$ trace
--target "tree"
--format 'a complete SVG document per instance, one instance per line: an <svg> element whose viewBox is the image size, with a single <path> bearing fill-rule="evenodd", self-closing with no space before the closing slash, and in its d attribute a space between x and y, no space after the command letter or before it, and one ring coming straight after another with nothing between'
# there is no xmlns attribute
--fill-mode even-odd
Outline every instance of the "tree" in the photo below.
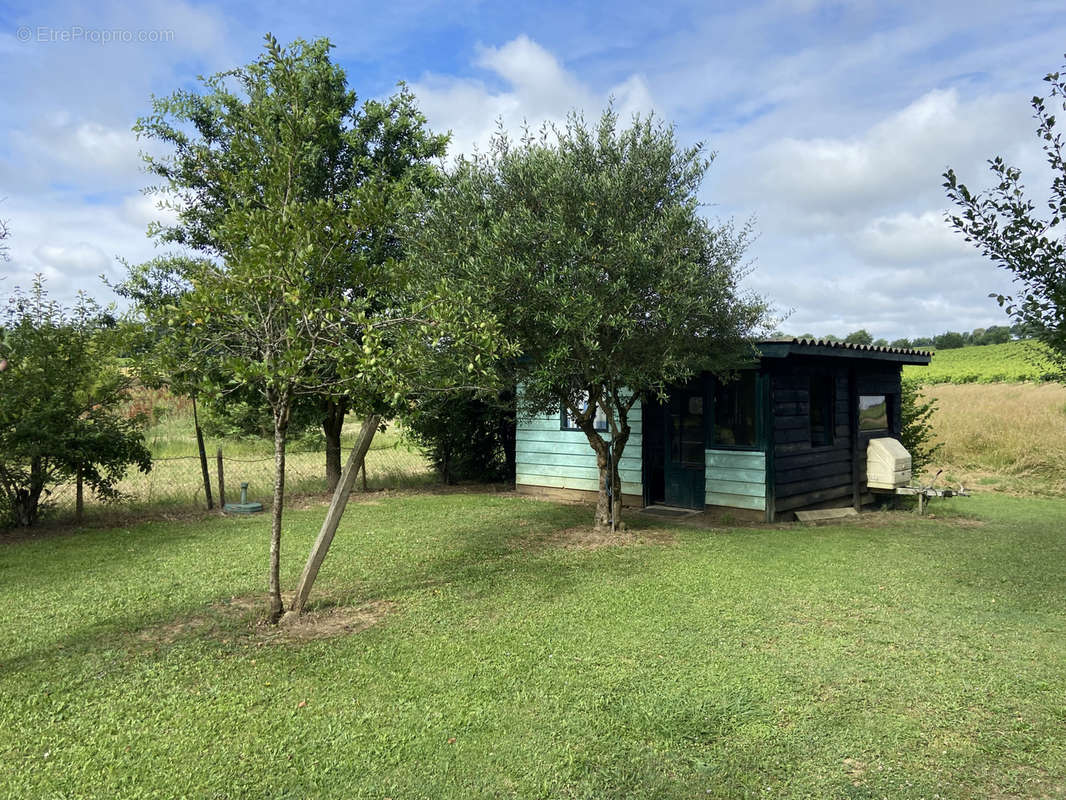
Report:
<svg viewBox="0 0 1066 800"><path fill-rule="evenodd" d="M965 343L965 339L962 333L952 331L948 331L933 337L933 345L940 350L964 348Z"/></svg>
<svg viewBox="0 0 1066 800"><path fill-rule="evenodd" d="M174 224L153 226L151 233L162 243L177 244L214 259L225 256L226 244L220 240L221 224L232 207L261 208L266 204L268 172L260 172L264 154L241 139L254 134L243 119L247 114L278 113L263 110L278 94L294 98L304 112L313 106L323 114L314 130L306 131L314 145L313 163L304 162L291 189L301 201L316 199L341 202L364 187L374 203L364 203L361 225L333 256L336 266L309 276L305 290L331 296L339 293L368 300L367 275L343 266L355 250L368 267L372 281L374 271L392 269L403 259L403 243L399 231L400 211L412 189L430 193L440 177L436 161L445 155L448 136L430 133L411 93L403 84L387 101L369 100L358 108L356 94L348 90L342 70L319 72L314 85L297 98L297 87L270 86L261 73L249 83L250 68L221 74L206 81L205 95L182 91L154 101L153 114L139 120L134 131L169 148L166 156L146 156L147 171L163 181L148 191L164 198L178 213ZM333 491L341 471L340 438L345 416L353 407L362 414L382 412L382 399L325 393L297 397L289 425L293 433L319 425L325 437L327 485ZM211 417L248 434L271 427L270 410L254 391L239 398L240 404L207 402ZM305 46L305 61L328 59L329 42L322 40ZM231 93L227 81L235 77L249 93L246 100Z"/></svg>
<svg viewBox="0 0 1066 800"><path fill-rule="evenodd" d="M619 129L615 113L609 108L591 129L580 116L571 115L563 127L547 127L514 143L500 130L486 154L459 160L420 227L413 251L423 266L473 286L521 350L510 375L522 387L518 414L553 413L562 406L585 434L599 467L599 494L594 524L600 528L622 518L620 492L609 505L606 487L620 485L618 465L631 432L629 414L636 402L652 398L704 369L725 373L754 358L750 338L764 316L765 304L737 288L749 229L707 222L699 212L698 190L709 163L701 145L680 149L672 128L650 118L637 118L629 128ZM594 427L597 408L605 414L609 429L604 436Z"/></svg>
<svg viewBox="0 0 1066 800"><path fill-rule="evenodd" d="M908 349L912 347L912 344L910 340L906 338L901 338L892 341L890 345L891 347L896 348Z"/></svg>
<svg viewBox="0 0 1066 800"><path fill-rule="evenodd" d="M1061 364L1066 364L1066 242L1061 225L1066 215L1066 154L1061 133L1056 132L1055 105L1066 111L1066 77L1054 71L1043 78L1050 88L1048 98L1034 97L1031 102L1037 124L1036 133L1053 176L1046 205L1049 214L1042 216L1026 193L1020 169L1010 166L999 155L988 161L996 184L988 191L973 193L950 168L944 174L947 196L960 210L957 215L947 214L951 225L993 262L1012 273L1020 289L1013 295L992 295L1015 321L1033 332Z"/></svg>
<svg viewBox="0 0 1066 800"><path fill-rule="evenodd" d="M140 422L120 413L131 383L115 358L112 334L115 320L82 295L70 311L49 299L39 275L28 295L16 289L8 301L0 336L0 512L8 522L25 527L37 523L44 498L59 485L80 478L102 499L120 498L117 486L131 464L146 473L151 467L151 455L145 447Z"/></svg>
<svg viewBox="0 0 1066 800"><path fill-rule="evenodd" d="M860 329L850 333L844 339L845 343L861 345L871 345L873 342L873 337L869 332L864 329Z"/></svg>
<svg viewBox="0 0 1066 800"><path fill-rule="evenodd" d="M396 407L422 391L474 384L491 372L499 335L491 319L472 316L467 298L453 294L445 283L414 285L392 260L378 261L362 244L386 215L405 213L406 196L382 190L379 180L352 182L323 194L319 187L333 174L354 102L342 70L328 59L329 43L324 40L283 48L268 34L265 54L252 64L206 79L207 96L180 92L156 103L156 112L188 120L221 109L201 140L192 140L175 128L174 139L204 158L158 162L161 170L210 169L210 181L186 194L187 202L204 205L175 236L210 247L212 257L165 257L133 269L125 288L138 303L146 328L162 343L151 351L151 367L210 397L255 392L271 412L275 457L269 580L271 622L283 614L279 572L284 497L286 448L294 405L302 397L372 397ZM363 452L375 426L364 425Z"/></svg>

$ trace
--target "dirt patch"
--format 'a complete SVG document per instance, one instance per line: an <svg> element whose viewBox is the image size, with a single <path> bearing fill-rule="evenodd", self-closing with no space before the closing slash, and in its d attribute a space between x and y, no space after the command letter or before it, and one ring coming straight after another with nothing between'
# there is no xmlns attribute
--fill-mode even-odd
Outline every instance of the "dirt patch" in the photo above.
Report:
<svg viewBox="0 0 1066 800"><path fill-rule="evenodd" d="M307 641L359 633L381 622L394 608L394 604L384 601L376 601L360 606L335 606L305 613L296 621L279 626L260 625L272 639L279 639L289 641Z"/></svg>
<svg viewBox="0 0 1066 800"><path fill-rule="evenodd" d="M566 549L583 550L595 550L604 548L654 544L662 545L671 544L676 541L676 535L672 531L656 529L631 530L627 529L615 531L605 530L598 530L590 526L578 526L554 532L548 539L548 544Z"/></svg>
<svg viewBox="0 0 1066 800"><path fill-rule="evenodd" d="M170 644L183 638L198 637L217 639L224 644L234 639L252 640L257 644L304 642L359 633L381 622L394 608L394 604L386 601L375 601L357 606L333 603L327 598L316 608L307 612L296 621L283 625L272 625L267 622L268 600L263 596L240 596L209 606L204 613L155 625L141 630L135 636L145 644ZM291 595L283 595L286 606L291 602Z"/></svg>

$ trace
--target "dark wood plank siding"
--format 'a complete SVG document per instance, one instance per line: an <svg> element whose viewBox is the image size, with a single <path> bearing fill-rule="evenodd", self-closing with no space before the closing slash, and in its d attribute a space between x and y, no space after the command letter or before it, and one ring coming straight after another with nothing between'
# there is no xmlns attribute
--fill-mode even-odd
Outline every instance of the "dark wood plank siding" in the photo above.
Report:
<svg viewBox="0 0 1066 800"><path fill-rule="evenodd" d="M850 497L852 493L852 451L851 426L856 423L856 411L849 402L848 369L855 368L858 394L884 394L890 397L891 435L899 435L899 416L900 366L892 363L865 363L860 359L835 358L831 359L793 357L776 362L762 362L772 381L773 458L775 508L778 512ZM834 384L834 437L831 445L811 445L809 393L812 377L831 377ZM866 445L870 438L886 433L861 433L858 438L856 464L864 484Z"/></svg>

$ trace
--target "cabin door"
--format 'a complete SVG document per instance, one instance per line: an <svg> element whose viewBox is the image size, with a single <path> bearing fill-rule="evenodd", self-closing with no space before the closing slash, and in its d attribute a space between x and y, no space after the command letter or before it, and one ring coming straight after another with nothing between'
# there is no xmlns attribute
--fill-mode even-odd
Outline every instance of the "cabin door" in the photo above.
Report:
<svg viewBox="0 0 1066 800"><path fill-rule="evenodd" d="M665 496L664 500L667 505L690 508L704 508L705 452L704 398L701 381L695 381L692 387L680 388L673 390L666 408Z"/></svg>

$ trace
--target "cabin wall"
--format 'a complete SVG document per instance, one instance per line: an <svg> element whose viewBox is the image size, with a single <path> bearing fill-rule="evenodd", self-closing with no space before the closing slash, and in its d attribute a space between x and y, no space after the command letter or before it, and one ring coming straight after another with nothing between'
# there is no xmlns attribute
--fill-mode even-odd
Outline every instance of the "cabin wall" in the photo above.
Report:
<svg viewBox="0 0 1066 800"><path fill-rule="evenodd" d="M595 454L585 434L579 430L560 430L560 414L556 412L527 418L519 416L516 426L516 489L521 492L578 499L581 493L597 493L599 489L599 474ZM640 504L643 495L642 480L642 416L639 400L629 414L631 433L619 465L623 496L628 502ZM609 438L608 432L601 432L605 439Z"/></svg>
<svg viewBox="0 0 1066 800"><path fill-rule="evenodd" d="M706 449L705 488L705 505L763 511L766 507L766 456L763 451Z"/></svg>
<svg viewBox="0 0 1066 800"><path fill-rule="evenodd" d="M783 363L765 364L772 381L771 398L773 434L773 488L775 513L852 497L853 488L853 462L858 469L860 482L865 485L866 445L870 438L889 435L897 437L900 429L900 368L898 364L832 358L828 359L789 359ZM832 376L835 391L833 443L828 445L811 445L809 392L811 377ZM852 426L857 426L857 408L851 394L848 374L851 369L855 370L855 394L883 394L889 397L891 432L862 433L857 436L856 449L853 457Z"/></svg>

